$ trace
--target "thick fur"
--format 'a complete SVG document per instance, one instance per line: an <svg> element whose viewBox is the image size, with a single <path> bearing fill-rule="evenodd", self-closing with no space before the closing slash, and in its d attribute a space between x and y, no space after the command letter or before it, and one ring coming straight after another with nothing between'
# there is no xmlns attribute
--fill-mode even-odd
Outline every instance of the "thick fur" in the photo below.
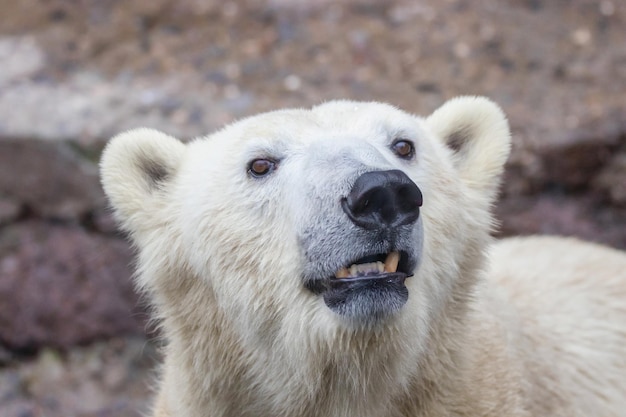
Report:
<svg viewBox="0 0 626 417"><path fill-rule="evenodd" d="M121 134L111 141L102 158L102 183L117 215L139 250L137 282L152 301L167 343L154 417L257 416L419 417L425 416L626 416L626 255L615 250L567 239L533 238L507 240L494 244L489 237L493 222L490 211L510 145L508 125L498 106L483 98L465 97L451 100L425 120L384 104L341 101L327 103L309 110L283 110L244 119L212 135L186 144L156 131L141 129ZM381 322L353 322L332 312L317 295L304 287L303 280L334 268L372 243L345 216L338 204L359 175L370 170L402 170L418 185L424 197L420 220L414 227L419 265L406 283L410 296L401 311ZM278 163L275 171L263 178L254 178L248 171L250 160L269 157ZM389 147L398 137L415 143L415 159L408 161L395 156Z"/></svg>

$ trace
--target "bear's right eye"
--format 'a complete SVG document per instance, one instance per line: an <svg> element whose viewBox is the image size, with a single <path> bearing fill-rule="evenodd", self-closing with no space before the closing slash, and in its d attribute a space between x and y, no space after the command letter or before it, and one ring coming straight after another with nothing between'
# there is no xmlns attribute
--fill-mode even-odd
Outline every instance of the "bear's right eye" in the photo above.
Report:
<svg viewBox="0 0 626 417"><path fill-rule="evenodd" d="M276 169L276 161L269 159L255 159L250 162L248 168L248 173L255 178L259 178L267 175Z"/></svg>

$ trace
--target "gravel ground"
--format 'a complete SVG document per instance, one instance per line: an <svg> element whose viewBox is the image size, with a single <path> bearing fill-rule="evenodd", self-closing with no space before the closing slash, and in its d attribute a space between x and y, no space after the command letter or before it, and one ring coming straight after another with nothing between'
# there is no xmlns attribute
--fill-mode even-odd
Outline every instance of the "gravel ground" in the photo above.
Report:
<svg viewBox="0 0 626 417"><path fill-rule="evenodd" d="M75 417L140 417L148 408L149 388L151 371L158 356L154 345L141 338L115 338L110 340L95 343L87 347L74 348L66 352L49 349L42 350L34 357L27 359L12 358L5 352L7 363L0 370L0 415L4 417L47 417L52 416Z"/></svg>

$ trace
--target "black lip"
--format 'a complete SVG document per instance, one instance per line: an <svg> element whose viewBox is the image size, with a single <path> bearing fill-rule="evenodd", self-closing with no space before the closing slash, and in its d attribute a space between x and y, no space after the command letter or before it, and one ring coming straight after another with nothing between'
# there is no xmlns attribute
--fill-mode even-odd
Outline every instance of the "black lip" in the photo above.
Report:
<svg viewBox="0 0 626 417"><path fill-rule="evenodd" d="M355 277L339 278L334 278L330 280L330 287L334 289L342 287L348 286L355 283L362 283L380 281L385 281L398 283L403 284L407 277L413 276L402 272L396 272L394 273L387 273L372 275L359 276Z"/></svg>
<svg viewBox="0 0 626 417"><path fill-rule="evenodd" d="M359 322L372 324L384 319L399 311L408 300L409 294L405 281L408 276L404 273L389 273L385 274L332 280L329 287L322 294L324 302L331 310L339 315Z"/></svg>

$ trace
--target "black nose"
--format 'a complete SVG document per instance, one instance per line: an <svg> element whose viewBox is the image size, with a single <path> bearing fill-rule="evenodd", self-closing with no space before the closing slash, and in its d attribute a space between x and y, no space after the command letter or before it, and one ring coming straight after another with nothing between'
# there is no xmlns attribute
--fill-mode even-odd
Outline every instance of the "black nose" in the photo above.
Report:
<svg viewBox="0 0 626 417"><path fill-rule="evenodd" d="M419 216L419 208L422 204L422 193L414 182L400 170L366 172L358 178L349 194L342 202L342 208L351 220L357 225L370 230L406 225L415 222Z"/></svg>

